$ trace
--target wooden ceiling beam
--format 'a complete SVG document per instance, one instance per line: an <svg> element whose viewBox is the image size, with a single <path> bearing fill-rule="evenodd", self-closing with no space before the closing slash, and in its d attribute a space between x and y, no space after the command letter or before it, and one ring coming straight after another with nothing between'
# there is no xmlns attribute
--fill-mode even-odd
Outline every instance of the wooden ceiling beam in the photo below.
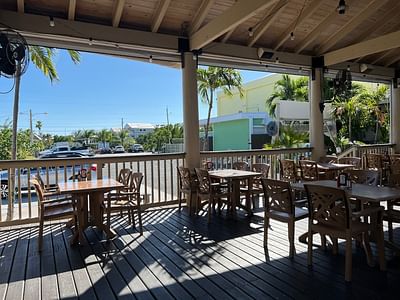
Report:
<svg viewBox="0 0 400 300"><path fill-rule="evenodd" d="M308 5L306 9L297 17L296 17L287 29L278 39L273 48L275 51L278 50L289 37L291 32L295 32L296 28L295 27L299 26L302 22L306 20L319 8L320 4L322 4L323 0L312 0Z"/></svg>
<svg viewBox="0 0 400 300"><path fill-rule="evenodd" d="M295 49L295 53L299 53L302 51L316 39L319 35L322 32L328 27L329 27L336 18L340 17L337 12L336 7L330 14L325 17L323 21L316 25L313 30L309 32L309 33L305 38ZM351 5L355 0L347 0L347 5Z"/></svg>
<svg viewBox="0 0 400 300"><path fill-rule="evenodd" d="M386 58L390 56L396 52L396 49L392 49L392 50L387 51L381 54L370 63L372 64L376 64L382 61Z"/></svg>
<svg viewBox="0 0 400 300"><path fill-rule="evenodd" d="M226 11L221 15L217 17L194 33L190 37L190 44L191 50L200 49L202 48L220 36L228 32L252 16L258 11L266 8L276 2L276 0L254 0L250 1L242 0L238 0L231 8Z"/></svg>
<svg viewBox="0 0 400 300"><path fill-rule="evenodd" d="M68 11L68 20L73 21L75 18L76 4L76 0L69 0Z"/></svg>
<svg viewBox="0 0 400 300"><path fill-rule="evenodd" d="M20 13L24 13L24 0L17 0L17 11Z"/></svg>
<svg viewBox="0 0 400 300"><path fill-rule="evenodd" d="M201 5L194 18L189 28L189 33L191 34L198 30L204 21L210 9L215 2L215 0L203 0Z"/></svg>
<svg viewBox="0 0 400 300"><path fill-rule="evenodd" d="M113 27L119 27L120 22L122 15L123 10L125 2L125 0L116 0L113 11L112 24Z"/></svg>
<svg viewBox="0 0 400 300"><path fill-rule="evenodd" d="M386 4L387 0L372 0L367 6L351 19L336 32L321 43L320 47L317 48L316 52L321 55L329 50L337 44L341 40L347 35L349 34L363 22L373 14L375 14L377 10Z"/></svg>
<svg viewBox="0 0 400 300"><path fill-rule="evenodd" d="M257 41L267 30L276 19L279 15L279 14L288 2L288 0L280 0L275 4L261 23L254 29L254 33L253 34L249 39L247 45L247 46L252 47Z"/></svg>
<svg viewBox="0 0 400 300"><path fill-rule="evenodd" d="M359 57L373 54L400 47L400 31L396 31L379 37L358 43L324 54L326 66L334 65L338 63L351 60Z"/></svg>
<svg viewBox="0 0 400 300"><path fill-rule="evenodd" d="M153 32L157 32L160 26L162 21L164 18L167 11L168 7L170 4L171 0L160 0L153 16L153 18L151 26L151 31Z"/></svg>

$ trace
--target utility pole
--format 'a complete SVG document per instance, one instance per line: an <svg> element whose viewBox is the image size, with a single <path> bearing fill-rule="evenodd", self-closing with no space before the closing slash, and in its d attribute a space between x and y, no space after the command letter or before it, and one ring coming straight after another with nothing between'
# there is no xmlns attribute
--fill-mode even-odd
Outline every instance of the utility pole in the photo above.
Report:
<svg viewBox="0 0 400 300"><path fill-rule="evenodd" d="M33 122L32 111L30 108L29 112L30 124L30 143L32 146L33 142Z"/></svg>
<svg viewBox="0 0 400 300"><path fill-rule="evenodd" d="M121 119L121 128L122 132L124 128L124 122L122 117Z"/></svg>
<svg viewBox="0 0 400 300"><path fill-rule="evenodd" d="M167 125L169 125L169 116L168 105L166 108L166 115L167 121Z"/></svg>

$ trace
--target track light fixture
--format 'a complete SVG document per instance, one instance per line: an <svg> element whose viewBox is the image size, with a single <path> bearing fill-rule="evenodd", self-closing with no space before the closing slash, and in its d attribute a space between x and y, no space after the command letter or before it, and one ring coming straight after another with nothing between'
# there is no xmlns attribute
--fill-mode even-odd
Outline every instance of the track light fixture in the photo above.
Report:
<svg viewBox="0 0 400 300"><path fill-rule="evenodd" d="M153 62L153 58L151 54L149 57L149 62L152 63Z"/></svg>
<svg viewBox="0 0 400 300"><path fill-rule="evenodd" d="M279 57L276 57L275 62L277 64L281 63L280 62Z"/></svg>
<svg viewBox="0 0 400 300"><path fill-rule="evenodd" d="M295 38L293 30L290 34L290 40L292 40L292 42Z"/></svg>
<svg viewBox="0 0 400 300"><path fill-rule="evenodd" d="M345 0L339 0L339 4L338 5L337 10L339 14L345 14L347 6L346 5Z"/></svg>
<svg viewBox="0 0 400 300"><path fill-rule="evenodd" d="M49 17L49 26L51 27L55 27L55 22L53 17Z"/></svg>
<svg viewBox="0 0 400 300"><path fill-rule="evenodd" d="M88 44L91 46L92 44L93 46L93 40L90 36Z"/></svg>
<svg viewBox="0 0 400 300"><path fill-rule="evenodd" d="M251 38L253 36L254 32L253 33L253 28L251 27L250 26L248 30L248 34Z"/></svg>

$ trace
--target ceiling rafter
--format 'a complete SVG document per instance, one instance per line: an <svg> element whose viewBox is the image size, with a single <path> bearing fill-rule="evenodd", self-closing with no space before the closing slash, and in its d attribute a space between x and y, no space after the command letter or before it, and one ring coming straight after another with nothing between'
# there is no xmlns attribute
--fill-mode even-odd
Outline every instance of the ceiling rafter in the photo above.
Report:
<svg viewBox="0 0 400 300"><path fill-rule="evenodd" d="M318 37L320 33L324 31L335 19L339 17L336 8L332 11L332 12L323 19L323 21L316 25L312 31L310 31L303 41L295 48L295 53L299 53L302 51ZM347 0L347 5L351 5L355 0Z"/></svg>
<svg viewBox="0 0 400 300"><path fill-rule="evenodd" d="M328 66L360 57L369 55L400 47L400 31L396 31L379 37L358 43L324 54L325 60L325 64Z"/></svg>
<svg viewBox="0 0 400 300"><path fill-rule="evenodd" d="M17 11L20 13L24 13L24 0L17 0Z"/></svg>
<svg viewBox="0 0 400 300"><path fill-rule="evenodd" d="M198 30L204 21L210 9L215 2L215 0L203 0L201 5L195 16L196 17L194 17L189 29L189 33L191 34Z"/></svg>
<svg viewBox="0 0 400 300"><path fill-rule="evenodd" d="M164 18L171 1L172 0L160 0L153 16L153 18L151 26L151 31L153 32L157 32L160 26L162 21Z"/></svg>
<svg viewBox="0 0 400 300"><path fill-rule="evenodd" d="M68 11L68 20L69 20L73 21L75 18L76 4L76 0L69 0Z"/></svg>
<svg viewBox="0 0 400 300"><path fill-rule="evenodd" d="M387 51L381 54L371 62L371 64L375 64L380 62L384 60L386 58L390 56L395 53L397 49L394 49Z"/></svg>
<svg viewBox="0 0 400 300"><path fill-rule="evenodd" d="M247 46L252 47L257 41L267 30L279 15L279 14L283 9L288 2L288 0L280 0L275 4L261 23L257 25L252 36L250 37L248 41Z"/></svg>
<svg viewBox="0 0 400 300"><path fill-rule="evenodd" d="M322 4L323 0L313 0L308 4L306 9L302 12L300 16L296 17L296 19L290 24L288 28L278 39L275 45L272 47L275 51L279 49L285 42L289 37L291 32L293 32L297 29L295 27L299 25L304 21L306 20L319 8L320 4Z"/></svg>
<svg viewBox="0 0 400 300"><path fill-rule="evenodd" d="M235 27L225 34L221 40L222 43L226 43L229 39L236 29L236 27Z"/></svg>
<svg viewBox="0 0 400 300"><path fill-rule="evenodd" d="M191 35L190 40L190 45L192 50L201 48L208 44L220 36L224 34L243 22L252 16L258 11L266 8L276 2L276 0L252 0L251 2L244 0L238 0L231 8L226 11L221 15L217 17L207 24Z"/></svg>
<svg viewBox="0 0 400 300"><path fill-rule="evenodd" d="M317 48L316 52L320 55L326 52L336 45L337 43L350 33L371 15L376 13L377 10L387 3L387 0L371 0L367 6L363 8L360 12L351 19L336 32L321 43L321 46Z"/></svg>
<svg viewBox="0 0 400 300"><path fill-rule="evenodd" d="M398 15L398 11L400 8L400 2L397 1L399 0L392 0L392 1L394 5L391 9L378 20L365 29L365 31L354 41L357 43L365 40L369 37L370 37L375 33L381 31L384 26L391 20ZM398 24L396 24L390 28L389 32L396 29L398 26ZM360 57L355 61L358 62L364 57Z"/></svg>
<svg viewBox="0 0 400 300"><path fill-rule="evenodd" d="M388 52L396 53L396 54L393 58L389 60L385 63L385 67L388 67L392 65L400 60L400 56L398 50L400 49L394 49Z"/></svg>
<svg viewBox="0 0 400 300"><path fill-rule="evenodd" d="M125 2L125 0L116 0L113 11L112 24L113 27L119 27L120 22L124 6Z"/></svg>

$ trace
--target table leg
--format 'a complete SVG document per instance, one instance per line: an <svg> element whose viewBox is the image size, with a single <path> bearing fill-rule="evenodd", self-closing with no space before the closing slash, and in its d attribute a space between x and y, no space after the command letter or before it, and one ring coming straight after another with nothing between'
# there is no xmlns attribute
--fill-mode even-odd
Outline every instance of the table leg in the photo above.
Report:
<svg viewBox="0 0 400 300"><path fill-rule="evenodd" d="M80 194L77 200L77 209L78 227L70 241L71 244L76 244L78 241L81 245L86 244L86 240L84 236L84 230L87 228L88 222L87 218L88 214L87 198L87 194Z"/></svg>
<svg viewBox="0 0 400 300"><path fill-rule="evenodd" d="M107 238L112 238L116 235L107 224L104 224L104 213L102 207L102 206L104 202L104 194L101 192L97 192L95 193L91 193L90 196L90 211L92 223L95 226L106 233Z"/></svg>

